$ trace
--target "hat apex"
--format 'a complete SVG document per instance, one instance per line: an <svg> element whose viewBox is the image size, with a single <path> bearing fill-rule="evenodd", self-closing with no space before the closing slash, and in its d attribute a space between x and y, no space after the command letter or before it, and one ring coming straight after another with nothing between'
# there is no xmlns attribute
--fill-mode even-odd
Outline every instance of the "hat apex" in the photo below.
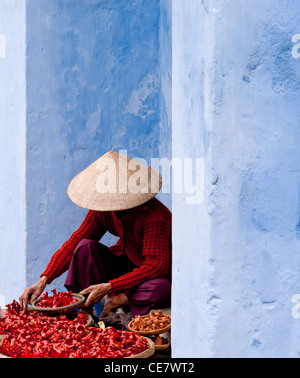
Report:
<svg viewBox="0 0 300 378"><path fill-rule="evenodd" d="M92 210L101 211L116 211L129 209L140 205L152 199L159 191L162 185L162 178L158 171L150 167L143 161L132 159L123 154L112 151L109 151L94 162L73 178L68 187L67 191L68 195L72 202L81 207Z"/></svg>

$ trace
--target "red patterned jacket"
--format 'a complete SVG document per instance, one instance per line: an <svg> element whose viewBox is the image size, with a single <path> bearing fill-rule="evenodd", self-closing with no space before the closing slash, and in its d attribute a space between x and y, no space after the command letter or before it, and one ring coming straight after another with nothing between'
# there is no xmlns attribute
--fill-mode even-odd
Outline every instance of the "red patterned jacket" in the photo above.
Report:
<svg viewBox="0 0 300 378"><path fill-rule="evenodd" d="M124 249L128 256L137 267L133 271L119 277L110 281L112 289L115 294L122 292L150 279L162 277L171 277L171 213L158 199L154 198L148 202L131 210L123 220L119 220L114 212L109 212L89 211L79 229L72 234L69 240L65 242L61 248L54 254L42 275L48 277L49 283L62 274L67 270L77 245L82 239L87 239L100 240L107 231L114 235L119 237L117 244L108 248L116 255L121 255Z"/></svg>

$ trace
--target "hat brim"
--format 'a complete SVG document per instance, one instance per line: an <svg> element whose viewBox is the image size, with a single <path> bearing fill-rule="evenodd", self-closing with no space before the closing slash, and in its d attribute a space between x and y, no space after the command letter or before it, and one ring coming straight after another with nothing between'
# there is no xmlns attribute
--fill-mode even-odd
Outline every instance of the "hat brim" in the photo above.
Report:
<svg viewBox="0 0 300 378"><path fill-rule="evenodd" d="M114 211L125 210L136 207L152 199L160 191L162 184L162 179L160 173L156 170L136 160L129 158L125 155L110 151L101 157L72 179L67 189L67 193L72 202L78 206L86 209L98 211Z"/></svg>

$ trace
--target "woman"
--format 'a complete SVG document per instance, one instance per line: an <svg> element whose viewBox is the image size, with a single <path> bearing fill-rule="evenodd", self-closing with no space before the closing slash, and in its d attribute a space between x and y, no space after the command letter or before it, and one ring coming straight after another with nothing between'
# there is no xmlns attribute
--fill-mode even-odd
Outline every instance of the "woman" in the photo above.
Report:
<svg viewBox="0 0 300 378"><path fill-rule="evenodd" d="M68 188L68 195L74 203L89 210L82 224L53 256L39 280L33 285L25 289L19 299L22 307L27 307L28 302L32 303L44 290L47 284L68 270L65 285L68 290L88 295L85 304L86 309L90 309L106 295L107 299L101 317L119 306L129 305L133 316L147 314L151 309L169 305L171 298L171 213L155 196L161 187L161 177L157 171L124 155L113 152L108 152L73 179ZM120 238L115 246L107 247L99 242L107 231Z"/></svg>

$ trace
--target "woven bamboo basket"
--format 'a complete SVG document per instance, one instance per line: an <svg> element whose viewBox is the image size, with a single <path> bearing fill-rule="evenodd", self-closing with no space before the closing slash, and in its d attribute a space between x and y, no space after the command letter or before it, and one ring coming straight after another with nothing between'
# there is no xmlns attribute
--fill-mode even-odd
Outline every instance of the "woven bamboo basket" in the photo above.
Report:
<svg viewBox="0 0 300 378"><path fill-rule="evenodd" d="M146 339L148 344L148 349L143 352L139 353L140 354L130 356L124 358L148 358L154 354L155 352L155 345L153 341L147 337L141 336ZM89 330L85 330L86 334L90 333L89 332ZM111 327L106 327L109 328Z"/></svg>
<svg viewBox="0 0 300 378"><path fill-rule="evenodd" d="M143 352L136 355L133 355L125 358L148 358L152 356L155 352L155 346L153 341L148 338L146 338L148 343L148 349Z"/></svg>
<svg viewBox="0 0 300 378"><path fill-rule="evenodd" d="M47 308L39 307L38 304L41 300L41 298L39 298L33 302L32 307L33 310L38 312L42 312L46 314L54 315L59 314L65 314L69 312L71 312L78 308L82 307L83 303L85 302L85 298L83 295L75 293L71 293L72 297L79 299L74 303L66 306L53 308Z"/></svg>
<svg viewBox="0 0 300 378"><path fill-rule="evenodd" d="M155 350L162 351L168 349L170 346L171 345L170 342L167 344L159 345L155 345Z"/></svg>
<svg viewBox="0 0 300 378"><path fill-rule="evenodd" d="M166 327L154 330L147 331L137 330L132 328L132 327L134 320L134 319L131 320L127 326L130 331L134 332L143 336L149 336L161 334L171 329L171 316L166 314L162 314L166 317L170 319L170 324L167 326ZM147 315L143 315L145 316L141 316L141 318L144 318L149 316Z"/></svg>
<svg viewBox="0 0 300 378"><path fill-rule="evenodd" d="M171 344L170 341L166 344L158 345L153 344L155 345L155 350L161 351L165 350L169 348Z"/></svg>

